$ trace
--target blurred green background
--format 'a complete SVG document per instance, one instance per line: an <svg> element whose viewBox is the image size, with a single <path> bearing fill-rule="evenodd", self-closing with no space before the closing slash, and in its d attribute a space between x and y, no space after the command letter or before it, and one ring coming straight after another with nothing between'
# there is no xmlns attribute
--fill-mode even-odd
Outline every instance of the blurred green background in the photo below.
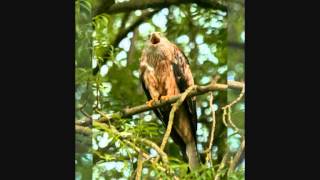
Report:
<svg viewBox="0 0 320 180"><path fill-rule="evenodd" d="M178 45L188 58L196 85L205 85L210 83L214 75L220 75L219 83L225 83L229 80L244 81L244 43L245 39L244 24L244 0L224 1L175 1L157 4L158 0L143 1L133 0L129 1L97 0L76 0L75 4L76 10L76 57L75 61L76 75L75 94L76 108L76 121L101 118L96 109L108 115L127 107L131 107L143 104L147 101L139 80L139 59L146 40L150 32L160 31L172 42ZM100 130L93 128L93 136L87 136L76 132L76 152L75 156L76 172L76 179L82 180L93 179L130 179L136 167L138 154L124 143L119 138ZM243 99L232 107L231 118L234 123L241 131L235 134L233 129L225 127L222 122L222 107L237 98L241 94L239 90L214 91L214 107L217 121L212 152L213 167L209 166L197 174L188 175L182 172L176 172L181 179L192 179L196 177L200 179L209 179L217 169L226 151L236 152L240 145L240 141L244 136L244 115L245 107ZM165 129L161 121L156 118L151 110L125 119L117 119L111 122L119 131L132 133L138 137L144 137L160 145ZM198 148L201 153L206 148L212 124L211 110L209 104L209 93L197 96L198 130ZM165 151L169 155L171 167L185 169L187 165L181 161L181 154L174 142L170 139ZM142 179L158 179L166 176L145 163L142 173ZM244 179L244 165L242 164L234 173L223 177L231 179ZM141 144L136 144L152 156L158 155L154 150Z"/></svg>

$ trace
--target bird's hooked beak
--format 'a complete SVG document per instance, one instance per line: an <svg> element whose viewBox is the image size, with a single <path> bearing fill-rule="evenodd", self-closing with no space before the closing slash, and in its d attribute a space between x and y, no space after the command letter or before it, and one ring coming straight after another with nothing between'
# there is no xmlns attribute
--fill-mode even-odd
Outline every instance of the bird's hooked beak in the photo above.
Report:
<svg viewBox="0 0 320 180"><path fill-rule="evenodd" d="M160 42L160 37L158 33L151 33L151 35L150 40L152 44L156 44Z"/></svg>

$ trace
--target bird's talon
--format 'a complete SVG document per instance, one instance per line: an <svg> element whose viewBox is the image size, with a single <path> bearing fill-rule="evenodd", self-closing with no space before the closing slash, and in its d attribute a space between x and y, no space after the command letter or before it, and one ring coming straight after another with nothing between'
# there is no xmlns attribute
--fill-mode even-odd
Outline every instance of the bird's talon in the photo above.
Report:
<svg viewBox="0 0 320 180"><path fill-rule="evenodd" d="M161 100L165 100L165 101L169 99L171 97L167 95L165 96L161 96L160 98Z"/></svg>
<svg viewBox="0 0 320 180"><path fill-rule="evenodd" d="M155 99L152 99L146 102L146 103L148 107L152 107L153 102L155 102Z"/></svg>

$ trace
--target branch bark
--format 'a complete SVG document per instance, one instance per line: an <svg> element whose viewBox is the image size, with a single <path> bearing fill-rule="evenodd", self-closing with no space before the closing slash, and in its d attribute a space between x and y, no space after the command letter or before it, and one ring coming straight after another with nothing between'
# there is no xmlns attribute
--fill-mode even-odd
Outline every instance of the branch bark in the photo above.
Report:
<svg viewBox="0 0 320 180"><path fill-rule="evenodd" d="M177 101L182 95L183 94L179 94L179 95L174 96L169 99L165 101L161 100L162 101L157 101L153 103L152 107L150 107L145 104L137 106L130 108L123 109L123 110L114 114L116 116L122 118L127 118L135 114L136 114L150 110L151 110L164 106L168 104L171 104ZM235 81L228 81L228 84L224 84L212 83L208 85L202 86L196 86L196 88L191 91L187 96L187 98L190 97L201 95L208 92L217 90L222 91L224 91L228 89L233 89L240 90L244 87L244 83ZM76 125L84 125L88 124L92 122L90 119L76 121ZM99 122L106 122L113 118L111 117L113 116L104 115L103 117L96 121Z"/></svg>
<svg viewBox="0 0 320 180"><path fill-rule="evenodd" d="M88 127L84 127L79 125L75 125L75 130L77 133L89 136L92 134L91 129Z"/></svg>
<svg viewBox="0 0 320 180"><path fill-rule="evenodd" d="M223 5L216 0L212 1L204 0L150 0L146 1L140 0L131 0L131 1L119 3L114 4L110 6L103 6L96 11L94 15L95 16L100 14L103 13L113 14L122 12L126 12L135 10L139 9L156 8L162 8L167 7L171 5L176 5L185 4L196 3L200 6L206 8L219 9L223 11L227 11L227 6Z"/></svg>
<svg viewBox="0 0 320 180"><path fill-rule="evenodd" d="M227 90L228 88L233 89L242 89L244 85L244 83L233 81L228 81L228 84L221 84L215 83L217 84L211 84L204 86L197 86L188 94L187 98L190 97L201 95L210 91L220 90L221 91ZM152 105L152 107L147 106L146 104L122 110L123 111L119 112L120 117L126 118L131 116L148 110L152 110L175 102L183 95L179 94L170 98L169 100L163 101L155 101Z"/></svg>
<svg viewBox="0 0 320 180"><path fill-rule="evenodd" d="M137 167L136 171L137 171L136 175L135 180L140 180L142 171L143 163L142 151L140 151L139 154L138 158Z"/></svg>

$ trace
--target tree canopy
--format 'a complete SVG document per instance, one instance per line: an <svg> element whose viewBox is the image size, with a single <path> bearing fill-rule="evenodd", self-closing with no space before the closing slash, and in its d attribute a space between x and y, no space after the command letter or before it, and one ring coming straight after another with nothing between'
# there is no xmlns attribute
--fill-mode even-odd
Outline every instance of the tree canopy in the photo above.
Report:
<svg viewBox="0 0 320 180"><path fill-rule="evenodd" d="M244 0L225 1L221 0L169 0L165 1L159 0L142 1L138 0L75 0L76 40L75 69L76 67L75 98L76 105L75 109L76 149L75 157L76 171L76 179L95 179L99 180L108 179L239 179L244 179L244 107ZM141 112L124 114L134 107L144 105L147 100L142 88L139 78L139 57L149 34L155 31L162 32L170 41L178 45L188 58L195 83L200 88L206 86L208 91L197 94L198 129L197 133L198 149L202 157L206 159L206 163L199 170L187 173L188 164L182 160L182 155L177 145L169 138L164 150L158 149L162 143L166 128L150 109L145 109ZM170 103L176 103L176 99Z"/></svg>

